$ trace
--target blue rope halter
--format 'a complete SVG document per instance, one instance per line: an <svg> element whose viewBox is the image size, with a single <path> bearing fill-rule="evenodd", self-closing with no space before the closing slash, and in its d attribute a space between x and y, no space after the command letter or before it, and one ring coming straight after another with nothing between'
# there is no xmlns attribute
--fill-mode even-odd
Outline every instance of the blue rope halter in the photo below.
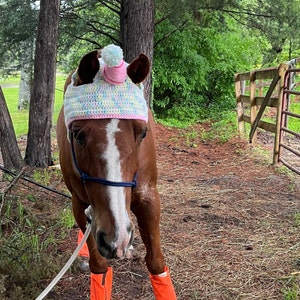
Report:
<svg viewBox="0 0 300 300"><path fill-rule="evenodd" d="M101 178L89 176L89 175L81 170L78 165L75 152L73 141L74 140L72 131L70 131L69 134L70 141L71 147L71 151L74 164L75 167L80 176L81 181L83 184L88 181L93 182L107 186L122 187L131 187L133 188L137 186L137 181L136 183L137 176L137 172L134 176L133 180L128 182L122 182L112 181Z"/></svg>

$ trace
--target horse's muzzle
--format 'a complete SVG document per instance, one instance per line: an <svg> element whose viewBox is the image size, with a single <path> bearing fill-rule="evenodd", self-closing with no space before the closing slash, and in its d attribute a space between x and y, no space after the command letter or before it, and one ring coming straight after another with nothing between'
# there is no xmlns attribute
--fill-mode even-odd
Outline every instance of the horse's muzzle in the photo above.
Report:
<svg viewBox="0 0 300 300"><path fill-rule="evenodd" d="M106 258L109 259L119 258L121 259L125 257L128 250L132 244L134 234L132 229L128 234L128 239L125 239L119 246L117 243L113 242L108 242L109 238L108 237L105 233L101 232L97 232L96 242L97 242L98 249L101 255Z"/></svg>

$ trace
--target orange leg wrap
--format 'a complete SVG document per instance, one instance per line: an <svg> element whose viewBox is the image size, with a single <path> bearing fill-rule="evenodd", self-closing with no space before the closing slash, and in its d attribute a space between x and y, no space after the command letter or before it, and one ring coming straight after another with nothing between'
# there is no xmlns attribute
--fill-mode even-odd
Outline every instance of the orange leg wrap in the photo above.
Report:
<svg viewBox="0 0 300 300"><path fill-rule="evenodd" d="M90 300L111 300L112 282L113 274L112 267L108 267L106 273L101 274L97 274L91 273L90 278Z"/></svg>
<svg viewBox="0 0 300 300"><path fill-rule="evenodd" d="M89 252L88 247L86 243L84 243L83 247L81 249L78 254L78 256L86 257L89 258ZM78 237L78 244L80 243L83 237L83 233L79 228Z"/></svg>
<svg viewBox="0 0 300 300"><path fill-rule="evenodd" d="M166 266L165 268L165 272L162 274L158 275L154 275L150 274L150 278L156 300L177 300L175 292L171 279L170 275L169 270Z"/></svg>

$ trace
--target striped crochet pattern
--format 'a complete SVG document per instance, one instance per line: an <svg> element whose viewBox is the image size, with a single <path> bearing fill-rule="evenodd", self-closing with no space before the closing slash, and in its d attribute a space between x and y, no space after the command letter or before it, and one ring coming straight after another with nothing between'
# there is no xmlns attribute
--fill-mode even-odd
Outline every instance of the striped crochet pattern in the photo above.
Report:
<svg viewBox="0 0 300 300"><path fill-rule="evenodd" d="M148 122L148 109L146 101L144 97L142 85L141 86L135 85L127 75L125 82L117 85L113 85L105 81L102 75L104 64L103 60L99 58L100 68L94 79L93 83L78 86L74 86L74 83L77 73L75 72L72 77L72 81L66 91L64 101L64 106L65 122L68 129L74 120L95 119L108 119L112 118L117 119L136 119Z"/></svg>

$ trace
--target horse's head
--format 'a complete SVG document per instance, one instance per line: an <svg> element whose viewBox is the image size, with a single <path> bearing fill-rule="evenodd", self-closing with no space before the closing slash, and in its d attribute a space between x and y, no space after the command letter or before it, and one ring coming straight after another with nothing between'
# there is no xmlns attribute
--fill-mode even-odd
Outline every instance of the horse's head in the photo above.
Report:
<svg viewBox="0 0 300 300"><path fill-rule="evenodd" d="M82 120L72 122L70 129L73 139L74 152L78 165L78 169L94 179L95 180L83 179L87 200L92 208L92 225L94 235L100 254L107 258L111 258L116 256L120 258L124 256L132 242L133 236L133 226L130 215L131 196L132 190L130 183L134 184L135 177L139 175L137 174L138 164L138 149L146 133L147 127L146 122L135 120L106 119L108 120ZM110 181L113 183L98 183L97 179ZM128 183L128 188L122 185ZM112 186L114 183L121 186ZM78 172L75 167L74 171Z"/></svg>
<svg viewBox="0 0 300 300"><path fill-rule="evenodd" d="M74 175L83 182L80 186L70 183L72 193L91 206L92 224L92 230L98 249L102 256L109 258L118 257L122 259L130 246L133 238L133 226L130 213L132 194L136 177L138 182L139 152L141 145L147 138L147 121L148 115L147 106L144 99L141 99L143 107L136 107L136 112L132 108L131 100L126 97L142 97L143 93L138 85L144 80L149 71L149 59L142 54L130 64L126 66L125 83L116 85L109 83L102 78L103 71L98 52L94 51L83 57L73 78L66 91L65 110L66 123L69 133L71 163ZM91 96L92 92L97 94L95 99L89 99L95 106L100 98L105 98L102 107L88 107L90 115L82 117L82 103ZM77 93L82 93L79 105L73 103L69 108L66 104L67 97L77 97ZM93 86L97 80L106 85L108 90L100 88ZM131 91L118 90L126 83ZM100 116L105 110L109 111L107 117ZM112 95L112 100L109 95L117 89L117 94ZM120 103L125 103L125 107L119 108ZM77 117L71 114L77 110ZM125 117L119 116L120 113L125 113ZM64 174L66 181L71 180ZM115 113L108 109L116 109ZM121 96L125 99L116 99ZM129 111L125 110L129 107Z"/></svg>

